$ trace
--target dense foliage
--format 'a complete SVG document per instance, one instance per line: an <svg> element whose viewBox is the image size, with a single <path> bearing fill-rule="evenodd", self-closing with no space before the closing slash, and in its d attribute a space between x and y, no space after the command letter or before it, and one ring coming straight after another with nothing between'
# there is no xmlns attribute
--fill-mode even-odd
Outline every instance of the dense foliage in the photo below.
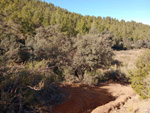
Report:
<svg viewBox="0 0 150 113"><path fill-rule="evenodd" d="M134 21L129 22L125 22L124 20L119 21L116 19L109 17L100 17L88 16L83 16L79 14L73 13L70 12L65 9L61 9L60 7L55 7L53 4L39 1L40 0L1 0L0 3L0 15L3 21L7 22L9 23L13 21L15 23L19 24L18 31L18 33L31 34L35 34L35 29L41 27L39 26L43 26L46 27L50 25L52 26L56 25L60 25L60 28L61 32L70 36L76 36L79 32L82 36L90 32L91 33L100 33L104 31L104 30L113 31L114 34L117 38L117 42L124 42L126 47L124 48L129 49L136 46L139 43L145 45L149 39L150 35L150 26L142 24L143 23L137 23ZM127 46L132 44L132 47ZM140 41L140 40L140 39L144 41Z"/></svg>
<svg viewBox="0 0 150 113"><path fill-rule="evenodd" d="M53 104L56 102L60 102L64 97L59 88L53 86L52 83L71 80L80 80L80 75L82 72L82 79L84 78L84 74L87 70L90 71L102 67L110 66L112 61L113 53L111 48L112 44L111 43L113 36L108 33L110 32L94 35L88 34L84 36L80 35L80 34L76 37L71 37L61 32L61 25L56 25L52 26L50 25L46 27L41 26L35 29L34 34L23 33L19 31L20 25L13 22L7 23L1 20L0 25L1 29L0 36L0 50L1 54L0 59L0 84L1 82L0 91L0 100L1 110L4 112L14 112L18 111L22 112L33 111L33 112L37 111L44 106ZM82 48L85 46L85 49ZM67 77L70 76L70 78Z"/></svg>
<svg viewBox="0 0 150 113"><path fill-rule="evenodd" d="M3 112L14 112L19 111L23 112L28 111L39 111L39 107L40 108L46 105L50 105L55 102L58 102L62 100L64 96L62 95L60 90L56 87L51 86L52 83L70 80L66 77L69 76L73 78L73 79L78 78L80 79L80 73L82 73L82 79L84 78L84 74L87 70L91 71L98 68L110 66L113 59L113 53L111 47L111 41L112 37L108 34L104 34L94 35L88 34L84 36L78 36L78 38L66 36L59 31L60 28L57 26L48 26L44 28L42 27L35 29L35 35L26 35L27 39L25 40L18 40L18 36L13 33L13 29L9 28L8 34L5 30L3 33L5 36L3 40L3 35L1 35L2 39L0 47L5 49L1 49L0 64L1 62L0 73L0 79L1 83L0 90L0 104L2 108ZM8 42L8 46L4 43L5 37ZM5 26L6 30L10 26ZM13 48L7 48L11 46Z"/></svg>
<svg viewBox="0 0 150 113"><path fill-rule="evenodd" d="M143 98L150 98L150 52L148 51L147 50L144 54L139 57L136 63L136 69L134 71L130 72L131 84L132 88Z"/></svg>
<svg viewBox="0 0 150 113"><path fill-rule="evenodd" d="M0 108L2 113L9 112L43 112L44 110L48 112L46 108L43 108L43 107L48 105L50 106L61 101L64 97L64 95L60 89L54 85L50 84L51 82L55 81L53 73L49 74L49 76L45 76L41 73L40 72L32 73L31 71L25 70L21 70L13 68L7 68L7 71L5 67L5 69L0 69L0 83L1 81L0 90ZM43 109L43 110L41 109L42 107Z"/></svg>
<svg viewBox="0 0 150 113"><path fill-rule="evenodd" d="M111 47L111 40L108 38L112 38L106 35L98 34L100 35L95 35L87 34L89 35L85 35L82 39L78 39L78 41L76 41L77 50L75 54L74 53L74 57L73 61L74 65L78 66L79 65L84 65L88 67L90 67L94 69L95 68L100 68L104 66L108 66L111 65L113 53Z"/></svg>

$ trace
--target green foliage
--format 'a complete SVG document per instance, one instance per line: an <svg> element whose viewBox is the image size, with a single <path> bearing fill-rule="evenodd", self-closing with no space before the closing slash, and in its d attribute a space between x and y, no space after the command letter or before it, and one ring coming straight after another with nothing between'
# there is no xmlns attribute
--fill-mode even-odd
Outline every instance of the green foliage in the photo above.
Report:
<svg viewBox="0 0 150 113"><path fill-rule="evenodd" d="M150 98L150 78L149 80L150 76L150 52L148 51L147 50L144 54L139 57L136 63L136 68L135 70L130 72L131 85L134 90L143 98Z"/></svg>
<svg viewBox="0 0 150 113"><path fill-rule="evenodd" d="M91 71L86 71L84 77L84 82L89 84L98 85L100 83L102 83L110 80L115 82L124 83L129 83L129 79L122 73L121 74L120 70L109 69L105 69L99 68L99 69Z"/></svg>
<svg viewBox="0 0 150 113"><path fill-rule="evenodd" d="M5 33L2 34L1 32L0 37L0 48L4 49L5 52L11 50L15 49L17 46L17 41L16 43L17 36L16 36L13 34L3 34Z"/></svg>
<svg viewBox="0 0 150 113"><path fill-rule="evenodd" d="M108 78L105 73L106 72L102 72L98 70L97 71L93 70L94 71L86 71L84 77L85 75L84 82L90 85L98 85L100 83L104 82L108 80Z"/></svg>
<svg viewBox="0 0 150 113"><path fill-rule="evenodd" d="M89 34L87 35L86 35L81 39L76 42L77 51L76 52L73 59L73 65L74 63L75 67L77 67L82 65L86 67L90 67L92 69L105 66L109 66L111 64L112 60L113 53L111 48L111 44L110 41L107 36L100 34L102 35L93 35Z"/></svg>
<svg viewBox="0 0 150 113"><path fill-rule="evenodd" d="M100 33L107 29L107 30L112 31L113 31L115 36L119 38L124 38L122 37L129 39L133 38L135 40L134 41L147 38L147 35L148 37L150 32L150 28L148 25L144 25L140 23L137 23L133 21L129 22L125 22L124 20L119 21L116 19L109 17L97 17L97 18L93 16L83 16L79 14L72 13L66 10L59 7L55 7L53 4L35 0L26 1L16 0L13 2L10 0L1 0L0 4L1 8L0 10L3 15L5 15L1 18L7 22L13 21L21 25L20 32L24 33L25 34L34 34L36 28L40 26L44 26L46 27L50 25L53 26L59 24L60 24L62 32L70 36L75 36L79 33L83 35L90 33Z"/></svg>
<svg viewBox="0 0 150 113"><path fill-rule="evenodd" d="M0 104L1 112L19 112L17 111L24 112L32 112L39 111L40 107L42 107L46 105L49 105L60 102L64 97L64 96L60 89L57 87L51 84L53 77L52 73L51 76L45 76L40 73L31 73L26 70L20 70L22 71L17 70L15 73L15 69L13 70L8 70L7 74L9 75L5 76L1 73L0 74L0 83L1 81L0 90ZM9 71L13 71L13 73L11 72Z"/></svg>

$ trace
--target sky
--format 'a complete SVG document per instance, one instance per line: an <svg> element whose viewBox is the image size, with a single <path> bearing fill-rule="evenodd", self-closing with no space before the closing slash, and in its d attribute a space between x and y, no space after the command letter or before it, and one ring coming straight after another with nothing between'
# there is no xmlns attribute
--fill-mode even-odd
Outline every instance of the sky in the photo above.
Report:
<svg viewBox="0 0 150 113"><path fill-rule="evenodd" d="M107 16L118 19L118 20L122 20L129 21L133 20L141 23L150 25L150 0L44 0L44 1L49 3L49 2L55 5L68 10L69 11L84 15L96 16L107 17Z"/></svg>

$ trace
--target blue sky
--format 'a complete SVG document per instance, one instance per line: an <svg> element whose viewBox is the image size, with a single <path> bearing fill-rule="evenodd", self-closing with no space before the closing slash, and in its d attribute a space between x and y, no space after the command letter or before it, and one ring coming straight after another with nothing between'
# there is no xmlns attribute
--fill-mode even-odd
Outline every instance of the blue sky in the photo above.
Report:
<svg viewBox="0 0 150 113"><path fill-rule="evenodd" d="M149 24L150 26L150 0L44 0L49 3L50 2L54 4L55 6L59 6L68 10L69 11L77 13L84 15L97 16L105 17L109 16L113 18L115 18L119 20L124 19L125 21L129 21L133 20L137 22L141 22L145 24Z"/></svg>

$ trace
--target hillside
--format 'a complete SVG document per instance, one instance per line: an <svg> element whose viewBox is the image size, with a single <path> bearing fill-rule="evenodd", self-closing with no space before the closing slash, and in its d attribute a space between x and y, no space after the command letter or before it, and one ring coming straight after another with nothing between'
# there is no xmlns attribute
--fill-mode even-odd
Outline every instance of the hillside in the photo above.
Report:
<svg viewBox="0 0 150 113"><path fill-rule="evenodd" d="M83 16L79 14L73 13L59 7L55 7L53 4L44 2L37 0L13 0L15 1L9 0L1 0L0 3L0 22L4 23L4 21L6 25L11 24L12 27L12 23L15 30L16 31L13 35L23 34L18 36L17 38L21 39L28 40L27 35L35 37L37 28L43 27L45 28L49 26L53 27L54 26L59 26L59 31L65 35L69 36L70 37L75 37L80 34L82 36L89 33L93 34L97 34L102 33L108 31L112 34L114 35L113 41L115 42L114 49L126 49L139 48L144 47L149 48L150 42L149 38L150 36L150 26L142 24L143 23L137 23L134 21L129 22L125 22L124 20L119 21L116 19L109 17L100 17L88 16ZM0 29L4 29L3 27ZM0 40L2 40L1 37Z"/></svg>
<svg viewBox="0 0 150 113"><path fill-rule="evenodd" d="M150 45L150 26L134 22L136 21L126 22L123 20L119 21L116 19L109 17L103 17L85 16L70 12L66 9L54 6L54 4L43 2L39 0L0 0L0 112L21 113L50 112L50 110L55 110L55 106L59 106L60 110L65 109L65 111L69 110L64 103L70 104L74 102L71 108L74 109L79 108L77 112L83 112L89 109L90 112L99 105L104 105L115 100L121 96L119 89L127 99L128 97L121 88L122 87L132 92L131 86L136 93L140 95L142 99L150 98L150 81L149 77L150 69L150 51L149 53ZM100 96L106 97L102 101ZM115 87L118 87L118 91L115 92ZM90 100L94 100L92 105ZM80 103L86 103L85 105L81 105ZM127 86L119 84L128 84ZM129 91L129 97L132 95ZM85 100L83 96L87 96ZM55 112L60 112L59 110Z"/></svg>
<svg viewBox="0 0 150 113"><path fill-rule="evenodd" d="M79 14L73 13L59 7L55 7L53 4L39 1L40 0L14 0L14 2L11 0L1 0L0 3L0 10L1 20L2 20L9 23L12 21L17 24L19 24L21 28L20 27L19 31L25 34L30 34L28 33L34 34L35 29L41 26L42 26L46 27L50 25L53 26L57 24L61 25L61 32L64 32L63 33L71 36L75 36L79 33L83 35L84 35L90 32L96 33L100 33L106 30L111 31L113 31L114 35L118 37L119 39L120 40L126 38L130 40L131 41L135 41L139 39L145 39L149 38L150 34L150 26L139 23L136 23L135 21L127 22L123 21L125 20L119 21L116 19L109 17L101 17L87 16L83 16Z"/></svg>

